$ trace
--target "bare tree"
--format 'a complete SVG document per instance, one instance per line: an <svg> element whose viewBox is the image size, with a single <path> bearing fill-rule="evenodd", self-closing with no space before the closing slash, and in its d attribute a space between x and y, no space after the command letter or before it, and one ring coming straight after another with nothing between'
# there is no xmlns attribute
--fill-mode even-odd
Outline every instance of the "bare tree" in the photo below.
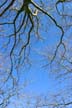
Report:
<svg viewBox="0 0 72 108"><path fill-rule="evenodd" d="M1 57L1 64L2 62L6 64L5 62L8 61L7 65L4 66L5 70L1 70L0 76L3 77L0 79L0 83L2 82L1 86L0 87L0 94L5 97L3 101L1 101L0 106L1 104L2 108L6 106L8 103L8 99L12 96L16 94L17 94L16 88L18 87L19 75L19 68L20 70L22 66L25 66L25 63L31 65L31 62L29 61L29 57L31 49L31 45L34 39L38 38L39 39L43 38L40 34L42 24L43 22L43 27L48 25L48 27L50 22L50 25L54 25L60 33L58 34L59 36L59 40L58 40L56 45L55 46L54 51L51 50L51 52L49 51L44 54L43 51L39 53L45 58L49 61L44 67L52 66L52 68L50 69L54 70L53 65L56 67L54 68L59 70L59 65L63 71L64 70L66 71L62 72L62 71L56 76L58 77L62 76L67 75L69 74L71 77L72 69L72 57L71 48L72 50L71 41L71 31L68 30L72 30L72 16L71 12L72 6L70 5L72 2L71 0L67 0L49 1L50 0L46 1L39 0L41 1L36 2L32 0L1 0L0 3L0 40L1 44L0 49L2 57L1 55L0 59ZM7 86L10 79L11 81L11 85L8 89ZM45 19L43 18L41 20L41 16L46 18L46 22L48 20L47 25L44 21ZM6 94L7 92L5 91L9 89L10 93ZM16 73L14 73L14 69L16 69ZM57 62L57 68L55 65ZM60 102L57 106L56 107L60 105ZM68 31L69 37L67 34ZM7 61L5 58L7 58L8 57ZM1 65L0 67L2 67L2 63ZM67 10L68 8L69 10L69 11ZM53 54L51 53L53 52ZM60 18L57 18L58 17ZM4 54L4 57L3 56ZM3 60L4 59L4 62Z"/></svg>

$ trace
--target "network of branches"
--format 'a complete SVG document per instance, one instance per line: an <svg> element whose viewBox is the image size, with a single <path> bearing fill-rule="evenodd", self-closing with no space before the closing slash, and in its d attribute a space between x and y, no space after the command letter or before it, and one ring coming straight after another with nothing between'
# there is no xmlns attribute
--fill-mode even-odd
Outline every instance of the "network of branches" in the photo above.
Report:
<svg viewBox="0 0 72 108"><path fill-rule="evenodd" d="M58 44L53 57L51 61L51 63L54 59L56 55L58 49L61 44L63 44L64 48L65 47L63 42L62 41L64 35L64 31L62 27L56 22L55 18L54 18L47 12L42 8L34 2L31 0L27 0L21 1L22 3L18 5L20 5L19 7L21 8L17 9L18 8L14 7L13 6L18 4L19 3L15 0L12 0L8 5L8 1L3 2L0 7L1 9L2 7L2 10L0 14L0 17L4 16L5 12L7 14L6 12L9 11L8 14L8 16L6 15L7 17L11 17L9 15L11 12L11 11L15 11L16 12L15 15L16 16L12 19L13 18L9 18L12 20L10 22L8 21L9 22L5 21L6 22L0 23L0 25L13 25L14 30L13 33L8 36L7 34L7 38L9 38L9 41L7 44L8 45L10 41L10 37L11 39L13 36L14 41L13 39L13 44L11 49L10 52L11 63L12 61L12 56L14 52L15 47L19 44L19 42L21 39L21 34L24 34L25 30L29 23L30 26L30 29L28 28L29 29L27 37L26 42L24 42L24 43L20 49L20 51L18 51L18 53L19 57L24 50L25 52L26 47L29 45L30 41L31 33L35 27L35 21L37 24L37 26L39 25L38 22L39 24L38 17L37 18L38 11L39 11L43 13L49 17L53 22L61 31L61 35L60 42ZM29 6L31 4L33 5L35 9L33 13ZM22 14L22 16L23 18L17 21L18 17ZM56 5L61 2L62 2L64 1L60 1L56 3ZM37 31L36 29L37 32L36 32L38 35L38 26L37 28L36 26ZM7 3L7 5L4 9L4 4L5 6ZM17 27L17 25L19 22L19 27ZM13 65L13 64L14 63L10 64ZM6 18L4 19L6 20ZM23 31L22 29L23 27ZM10 66L12 67L14 66ZM12 69L14 68L10 68Z"/></svg>
<svg viewBox="0 0 72 108"><path fill-rule="evenodd" d="M10 58L9 61L10 67L10 71L9 69L5 78L4 76L3 82L0 88L0 90L4 88L3 87L8 81L11 77L13 85L12 88L17 89L15 88L14 88L17 83L19 79L19 77L16 82L16 80L13 75L13 69L16 68L18 72L18 70L20 67L20 66L24 64L26 58L28 63L28 57L30 49L31 37L37 35L39 39L40 38L39 35L40 29L39 31L40 23L40 15L46 16L46 17L52 21L52 22L57 28L60 32L60 38L56 46L53 56L52 55L50 62L45 66L47 66L53 63L57 55L58 51L61 45L64 49L62 56L61 66L67 70L68 71L64 74L72 72L71 71L72 61L72 59L68 57L70 56L71 58L72 56L71 52L69 56L67 56L68 52L67 48L68 42L66 44L65 42L65 38L69 41L68 38L66 38L65 34L67 30L71 28L72 24L72 15L68 12L67 14L65 11L65 4L72 3L72 1L70 0L59 0L53 1L54 5L54 8L57 13L60 17L64 19L64 25L62 25L49 13L45 7L44 7L46 3L43 2L45 1L39 0L38 3L33 0L0 0L0 39L2 39L1 48L0 46L1 51L3 51L7 52L7 56L11 57ZM8 100L11 96L11 95L15 95L14 93L12 94L9 94L9 95L5 100L1 102L2 108L6 107L2 105L8 105L7 99ZM62 62L66 61L66 63L69 63L68 67ZM58 108L59 104L55 105L55 108L57 107ZM66 105L70 104L68 103L64 104ZM60 10L61 6L62 8L62 10ZM68 22L69 20L70 18L70 22ZM17 74L17 78L18 77L18 73ZM63 102L62 104L59 105L63 105ZM0 93L1 95L2 93L2 92ZM71 101L70 105L72 103ZM70 8L71 10L71 5ZM1 79L0 82L2 81ZM11 88L10 90L12 90ZM11 91L9 92L11 93ZM60 8L59 7L60 5ZM44 21L43 22L44 24ZM60 62L59 63L60 65Z"/></svg>

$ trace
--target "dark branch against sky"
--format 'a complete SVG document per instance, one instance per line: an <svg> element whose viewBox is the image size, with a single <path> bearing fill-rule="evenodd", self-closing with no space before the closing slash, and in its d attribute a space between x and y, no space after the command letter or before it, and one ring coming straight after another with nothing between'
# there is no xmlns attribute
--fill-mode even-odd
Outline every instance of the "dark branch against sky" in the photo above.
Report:
<svg viewBox="0 0 72 108"><path fill-rule="evenodd" d="M71 85L72 77L72 45L71 47L72 39L72 15L71 11L72 7L72 1L70 0L52 0L54 1L46 0L45 1L41 0L37 1L33 0L2 0L0 2L0 104L1 108L10 108L12 103L13 108L14 107L20 108L25 107L27 106L23 104L23 102L24 96L29 97L25 100L26 102L29 98L28 105L32 103L33 106L30 107L46 107L53 108L51 107L58 108L63 107L71 108L72 102L71 96L72 92L71 93L72 87L71 89L72 83ZM20 99L19 101L21 102L20 107L17 106L18 98ZM49 103L48 101L48 96L53 99ZM40 96L33 98L31 102L31 97L38 95ZM46 94L43 98L40 94ZM34 98L36 100L33 104ZM16 100L14 99L17 98Z"/></svg>

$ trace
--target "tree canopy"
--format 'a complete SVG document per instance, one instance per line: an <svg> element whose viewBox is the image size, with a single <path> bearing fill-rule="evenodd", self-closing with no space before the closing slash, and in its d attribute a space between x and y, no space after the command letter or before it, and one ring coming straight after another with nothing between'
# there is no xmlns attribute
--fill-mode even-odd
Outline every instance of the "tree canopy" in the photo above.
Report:
<svg viewBox="0 0 72 108"><path fill-rule="evenodd" d="M1 108L7 108L9 104L9 101L12 96L18 95L19 90L24 89L18 84L22 82L20 82L20 74L24 75L24 71L27 71L27 67L29 70L33 63L35 66L38 62L41 68L46 69L46 70L51 72L52 76L54 76L62 82L65 78L65 81L70 82L69 86L67 86L67 88L66 92L70 92L71 95L71 93L72 87L71 89L72 83L71 85L72 77L72 44L71 46L72 40L72 12L71 14L72 6L72 0L51 0L53 1L47 0L0 0L0 44L1 42L0 49L0 94L1 98L0 103ZM55 98L56 96L56 101L51 101L49 104L45 98L45 97L35 104L39 105L36 107L50 106L56 108L63 108L66 106L68 107L66 108L70 108L69 105L72 105L72 100L67 95L67 99L65 103L65 96L62 100L62 97L59 104L59 101L60 94L52 97Z"/></svg>

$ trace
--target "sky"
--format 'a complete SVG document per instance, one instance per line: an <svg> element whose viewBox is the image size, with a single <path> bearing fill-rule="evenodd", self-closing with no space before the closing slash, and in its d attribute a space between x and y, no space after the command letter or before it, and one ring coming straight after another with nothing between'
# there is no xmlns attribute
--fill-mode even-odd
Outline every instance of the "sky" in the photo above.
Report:
<svg viewBox="0 0 72 108"><path fill-rule="evenodd" d="M67 93L68 91L66 90L70 88L68 87L71 87L71 79L68 78L72 77L69 75L58 78L60 74L61 75L66 71L60 67L56 62L56 61L60 59L60 53L61 55L64 51L64 50L63 46L60 46L60 47L57 54L57 60L56 58L54 63L53 61L53 64L49 66L45 66L50 62L52 56L53 56L56 46L59 41L61 34L61 32L50 19L42 14L43 15L39 15L39 17L43 26L40 26L39 30L40 36L41 34L41 39L38 39L33 32L31 35L30 47L30 51L29 56L27 59L29 59L29 64L26 60L25 63L25 65L19 69L19 77L20 79L19 84L17 89L14 89L21 95L20 99L17 97L15 97L11 98L9 106L6 108L12 108L10 107L17 108L15 107L20 108L24 107L24 104L22 107L22 103L25 103L23 102L28 100L30 95L31 97L44 96L48 96L53 95L58 93L62 93L60 94L63 95L64 98L66 98L68 94ZM6 54L8 58L9 49L12 45L13 40L11 40L9 48L6 51L5 47L4 50L1 50L2 45L3 43L9 41L0 37L0 44L1 42L0 51L1 54L0 59L0 64L2 64L2 68L0 68L0 72L3 71L5 75L5 70L7 71L8 64L10 66L9 58L4 59ZM58 23L60 24L65 24L64 19L63 21L61 16L60 18L52 4L52 6L53 10L48 11L54 16ZM12 31L13 30L13 26L7 26L7 25L2 28L4 29L6 34L5 35L9 35ZM68 40L69 35L70 35L72 31L72 27L65 32L64 40L67 39ZM68 3L66 6L66 7L68 14L71 14L71 7ZM4 86L5 88L9 86L10 87L12 83L12 80L9 80L7 84ZM17 72L14 68L13 72L13 76L15 77L17 76ZM5 19L0 19L0 22L3 22L4 20ZM63 8L60 5L59 9ZM3 31L1 35L4 35L4 32ZM46 0L45 1L45 3L49 3ZM66 19L68 22L66 23L69 23L70 22ZM35 99L32 99L32 103L34 100ZM19 45L17 50L19 50ZM66 39L65 37L65 36L67 37ZM71 108L71 107L72 106L68 107ZM69 45L71 45L70 43ZM11 92L10 90L9 92ZM25 95L25 99L24 98ZM50 4L50 1L49 2ZM51 4L50 5L51 7ZM28 31L28 28L27 29ZM26 32L27 34L27 31ZM2 69L4 70L1 70Z"/></svg>

